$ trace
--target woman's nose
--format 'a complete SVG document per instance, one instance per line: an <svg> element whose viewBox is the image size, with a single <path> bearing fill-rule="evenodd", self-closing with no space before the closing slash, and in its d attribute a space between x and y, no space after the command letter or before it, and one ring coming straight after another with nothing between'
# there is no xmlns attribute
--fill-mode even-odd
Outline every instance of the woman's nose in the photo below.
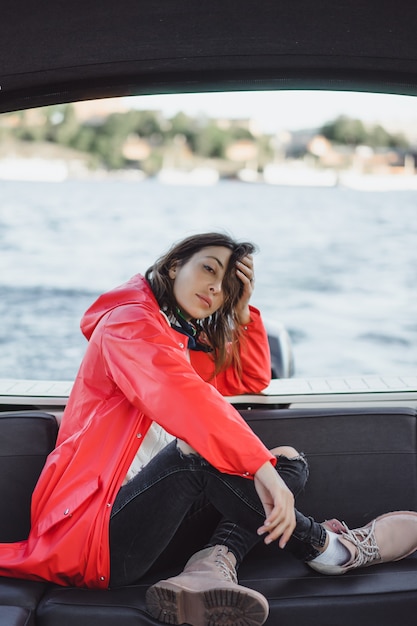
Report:
<svg viewBox="0 0 417 626"><path fill-rule="evenodd" d="M222 282L219 280L220 281L213 282L210 286L209 288L211 293L219 293L221 290L222 286Z"/></svg>

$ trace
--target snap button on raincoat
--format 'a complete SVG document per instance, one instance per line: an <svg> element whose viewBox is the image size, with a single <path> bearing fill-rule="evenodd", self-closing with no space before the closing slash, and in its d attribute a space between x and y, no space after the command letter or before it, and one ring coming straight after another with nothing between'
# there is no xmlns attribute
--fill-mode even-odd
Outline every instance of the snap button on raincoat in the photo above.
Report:
<svg viewBox="0 0 417 626"><path fill-rule="evenodd" d="M37 580L46 580L63 585L105 588L109 585L110 567L108 531L112 504L135 455L152 421L159 423L169 433L184 440L222 472L250 477L267 461L276 462L274 458L223 396L262 391L270 381L270 361L267 337L259 312L251 306L251 323L247 325L241 348L243 375L241 380L231 368L211 379L215 364L206 352L191 352L188 359L184 338L172 329L161 312L147 281L137 274L129 282L99 297L82 318L81 328L89 343L62 419L56 448L49 456L33 494L30 535L25 541L0 545L0 575Z"/></svg>

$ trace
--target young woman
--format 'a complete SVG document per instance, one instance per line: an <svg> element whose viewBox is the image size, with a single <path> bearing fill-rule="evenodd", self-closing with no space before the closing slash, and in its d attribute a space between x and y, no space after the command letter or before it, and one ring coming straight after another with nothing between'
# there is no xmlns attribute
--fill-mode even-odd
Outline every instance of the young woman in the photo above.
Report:
<svg viewBox="0 0 417 626"><path fill-rule="evenodd" d="M342 573L350 568L403 557L417 547L417 514L404 512L382 516L363 529L351 531L335 520L321 525L294 509L294 499L308 477L305 458L290 446L268 450L223 396L263 390L270 380L270 363L267 337L259 311L249 304L254 286L253 244L236 242L224 234L208 233L187 238L176 245L147 271L145 277L136 274L128 283L100 297L84 315L81 326L89 343L63 417L56 449L50 454L33 496L31 532L27 541L0 545L0 574L25 578L49 580L59 584L106 588L134 583L164 557L186 563L183 573L150 587L147 596L148 610L163 622L201 626L215 624L220 613L223 624L255 626L266 621L269 604L261 594L237 584L236 569L250 548L260 539L287 549L320 571Z"/></svg>

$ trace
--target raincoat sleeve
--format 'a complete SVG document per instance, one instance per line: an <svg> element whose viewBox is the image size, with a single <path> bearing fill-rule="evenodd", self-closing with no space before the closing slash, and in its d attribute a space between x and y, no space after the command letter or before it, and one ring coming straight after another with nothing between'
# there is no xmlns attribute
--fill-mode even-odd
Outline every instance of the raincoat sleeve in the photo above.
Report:
<svg viewBox="0 0 417 626"><path fill-rule="evenodd" d="M119 308L112 312L101 325L100 346L107 375L130 402L152 420L158 423L168 432L185 441L218 470L226 473L251 477L267 460L275 465L276 459L253 432L240 415L222 396L217 389L203 381L188 361L182 337L168 327L163 317L157 319L152 311L147 314L139 307L133 305Z"/></svg>
<svg viewBox="0 0 417 626"><path fill-rule="evenodd" d="M204 380L215 386L222 395L229 396L251 393L259 393L269 385L271 378L271 361L269 345L266 331L259 310L250 305L250 313L251 321L247 324L243 325L241 329L242 333L239 345L239 352L243 371L239 374L233 366L214 376L214 363L209 353L193 351L189 352L192 365Z"/></svg>

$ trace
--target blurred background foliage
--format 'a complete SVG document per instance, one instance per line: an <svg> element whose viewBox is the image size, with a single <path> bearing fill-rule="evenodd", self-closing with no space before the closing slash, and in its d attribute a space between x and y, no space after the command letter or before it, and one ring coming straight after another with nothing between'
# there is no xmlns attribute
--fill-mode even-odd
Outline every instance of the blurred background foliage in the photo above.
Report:
<svg viewBox="0 0 417 626"><path fill-rule="evenodd" d="M80 117L75 104L66 104L0 115L0 143L11 139L24 143L41 142L72 149L88 156L89 167L103 167L110 170L131 167L140 167L149 175L155 174L161 167L173 166L184 160L196 164L212 160L225 163L231 160L232 146L240 146L242 157L237 156L236 160L249 161L251 153L258 169L262 169L263 165L273 159L277 141L276 137L257 132L250 120L221 120L202 117L191 117L181 112L170 118L165 118L160 112L143 110L127 110L123 112L114 112L104 116L86 118ZM369 127L359 120L342 116L313 131L324 137L333 144L353 147L363 145L373 148L407 149L409 143L404 135L388 133L381 125ZM307 147L301 150L300 158L308 151Z"/></svg>

